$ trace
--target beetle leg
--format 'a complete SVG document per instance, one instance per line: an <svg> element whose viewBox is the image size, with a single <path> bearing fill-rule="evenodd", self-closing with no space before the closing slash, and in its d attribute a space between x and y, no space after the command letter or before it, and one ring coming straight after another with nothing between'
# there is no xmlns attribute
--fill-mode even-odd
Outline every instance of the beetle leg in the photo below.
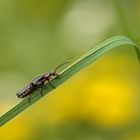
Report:
<svg viewBox="0 0 140 140"><path fill-rule="evenodd" d="M43 92L42 91L44 83L40 83L42 82L36 84L37 88L40 88L40 94L42 98L43 96Z"/></svg>
<svg viewBox="0 0 140 140"><path fill-rule="evenodd" d="M49 85L54 89L56 88L54 85L53 86L49 79L47 79Z"/></svg>
<svg viewBox="0 0 140 140"><path fill-rule="evenodd" d="M30 105L31 102L31 95L28 95L28 99Z"/></svg>
<svg viewBox="0 0 140 140"><path fill-rule="evenodd" d="M43 96L43 90L42 92L43 86L41 86L40 89L40 94L42 98Z"/></svg>

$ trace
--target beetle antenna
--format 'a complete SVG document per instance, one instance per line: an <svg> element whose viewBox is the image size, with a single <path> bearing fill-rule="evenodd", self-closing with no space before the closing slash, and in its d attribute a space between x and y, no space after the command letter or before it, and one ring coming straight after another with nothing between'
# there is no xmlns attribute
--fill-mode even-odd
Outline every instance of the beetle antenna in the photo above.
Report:
<svg viewBox="0 0 140 140"><path fill-rule="evenodd" d="M58 68L59 68L68 63L70 63L70 61L66 61L68 62L65 62L57 66L54 71L56 72Z"/></svg>

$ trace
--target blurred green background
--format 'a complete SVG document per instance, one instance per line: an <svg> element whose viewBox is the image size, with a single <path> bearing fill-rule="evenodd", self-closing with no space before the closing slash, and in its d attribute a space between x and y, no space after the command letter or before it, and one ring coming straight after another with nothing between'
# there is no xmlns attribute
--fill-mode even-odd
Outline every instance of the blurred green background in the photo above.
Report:
<svg viewBox="0 0 140 140"><path fill-rule="evenodd" d="M39 0L1 0L0 3L0 113L2 114L21 100L16 97L15 93L19 89L27 82L37 75L54 68L59 64L68 58L72 58L70 62L73 62L83 54L99 43L110 37L117 35L123 35L127 36L140 45L140 0L135 0L131 1L125 0ZM28 109L0 128L0 140L88 140L140 140L140 88L139 90L140 76L139 63L132 47L125 46L119 47L107 53L91 65L81 71Z"/></svg>

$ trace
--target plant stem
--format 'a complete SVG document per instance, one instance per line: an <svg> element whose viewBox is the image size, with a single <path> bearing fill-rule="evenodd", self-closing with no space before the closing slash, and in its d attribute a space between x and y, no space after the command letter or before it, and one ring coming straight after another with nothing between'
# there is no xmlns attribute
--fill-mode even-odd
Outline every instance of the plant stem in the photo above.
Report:
<svg viewBox="0 0 140 140"><path fill-rule="evenodd" d="M67 68L61 72L59 77L54 78L51 82L55 87L59 86L61 84L73 75L79 71L83 68L89 65L90 64L105 53L114 48L121 45L129 45L133 46L138 49L138 54L140 54L140 48L134 43L131 40L124 36L117 36L109 39L98 45L85 54L75 62ZM38 89L39 90L34 91L30 99L30 103L29 100L26 98L24 99L19 103L13 107L11 109L0 116L0 126L4 125L6 123L20 113L37 101L42 98L40 95L40 90ZM42 91L44 96L54 89L48 85L50 84L46 83L44 86ZM139 59L140 61L140 57L138 57Z"/></svg>

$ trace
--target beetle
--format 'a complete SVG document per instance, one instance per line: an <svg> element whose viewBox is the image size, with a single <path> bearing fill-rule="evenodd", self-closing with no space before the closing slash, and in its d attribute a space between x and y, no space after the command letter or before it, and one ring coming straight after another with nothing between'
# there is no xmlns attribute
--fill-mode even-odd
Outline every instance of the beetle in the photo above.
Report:
<svg viewBox="0 0 140 140"><path fill-rule="evenodd" d="M39 88L41 88L41 96L43 96L42 89L42 88L46 81L48 81L49 85L53 88L54 88L56 87L52 85L50 81L52 77L56 77L59 76L58 71L57 73L57 69L66 64L70 62L69 61L64 63L63 63L57 66L54 70L49 70L51 71L46 72L43 74L41 74L37 76L30 81L24 86L16 93L17 97L20 98L29 97L30 100L31 95L33 92L34 91Z"/></svg>

